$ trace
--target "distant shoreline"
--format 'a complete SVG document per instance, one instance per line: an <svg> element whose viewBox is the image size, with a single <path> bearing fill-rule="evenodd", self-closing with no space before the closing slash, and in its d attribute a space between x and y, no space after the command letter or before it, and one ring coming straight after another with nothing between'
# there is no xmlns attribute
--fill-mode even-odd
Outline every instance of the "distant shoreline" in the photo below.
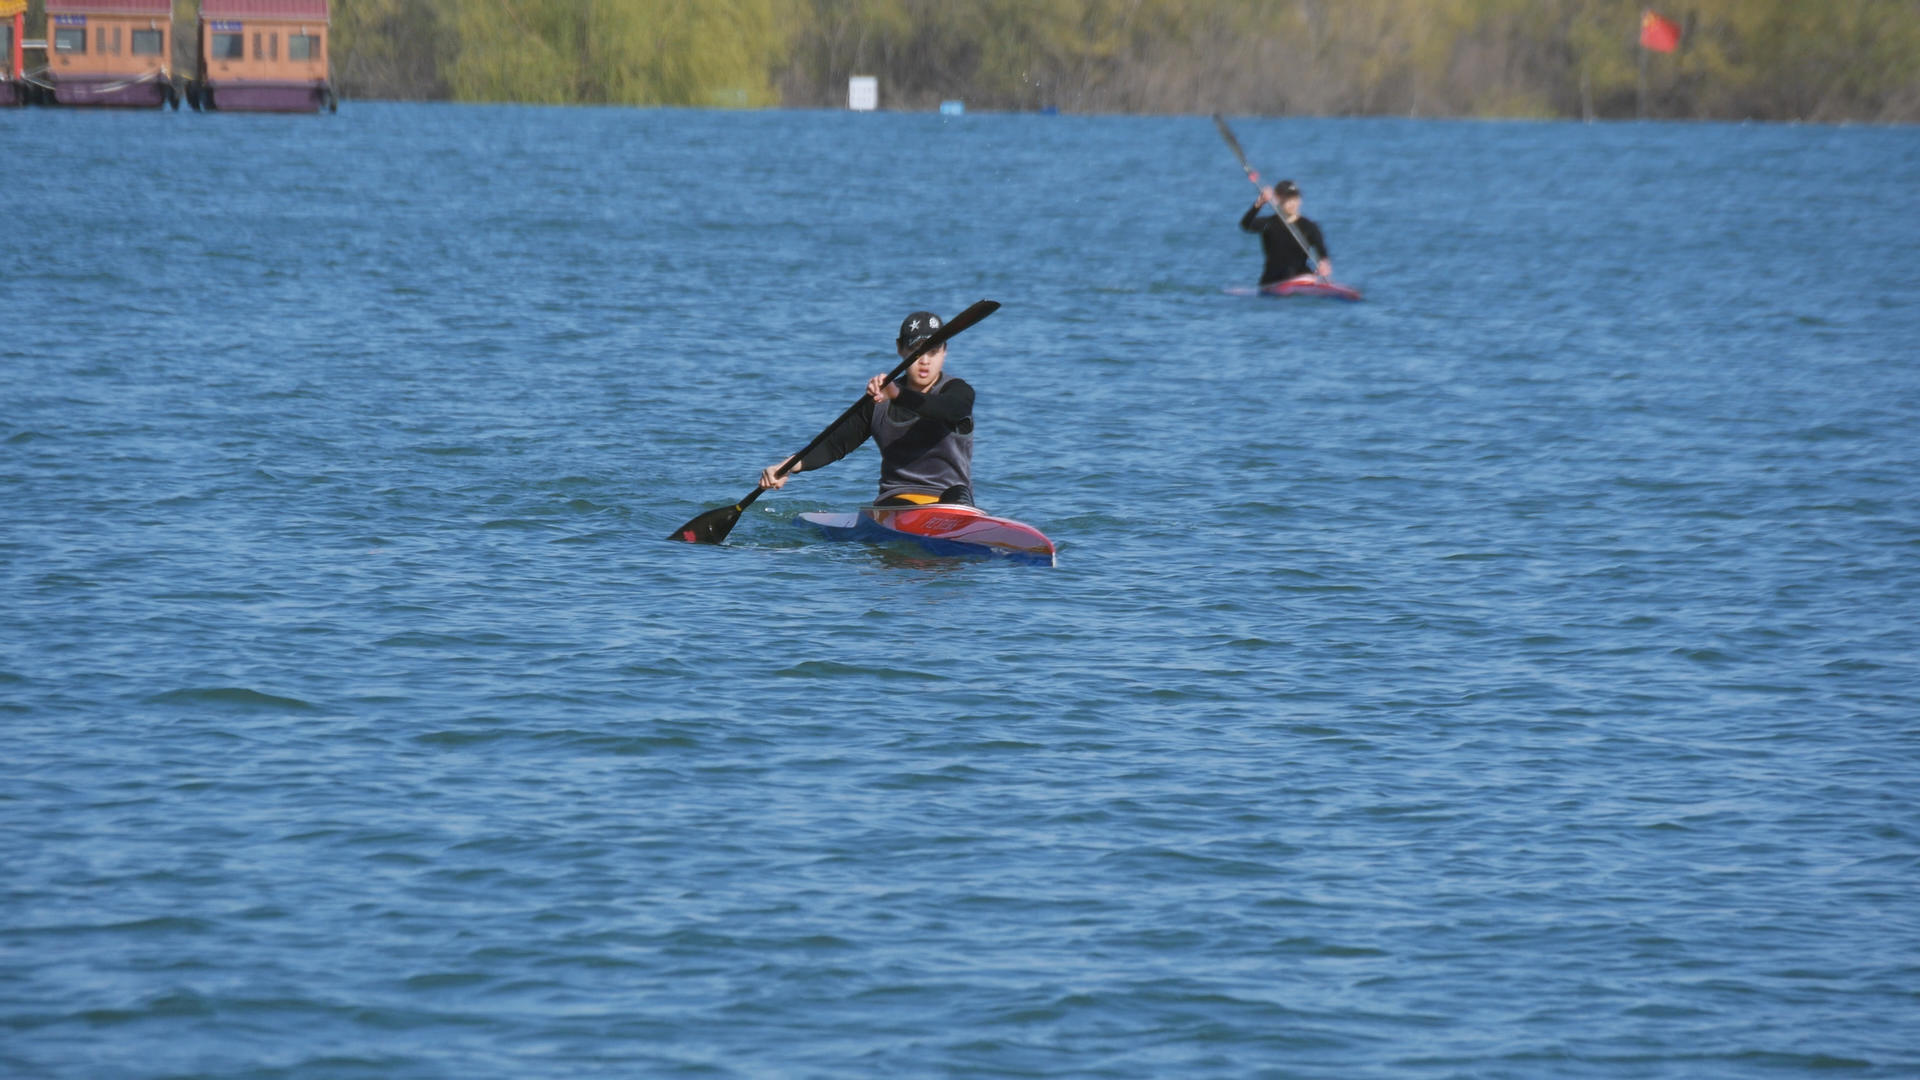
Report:
<svg viewBox="0 0 1920 1080"><path fill-rule="evenodd" d="M1586 119L1576 116L1480 115L1324 114L1232 112L1229 116L1265 120L1329 120L1491 123L1590 124L1601 125L1664 124L1797 126L1892 129L1920 126L1920 120L1865 121L1852 119L1812 121L1794 119L1695 117L1598 117ZM359 97L342 95L341 105L370 104L534 107L539 108L610 108L752 113L785 112L851 112L843 107L815 105L774 105L739 107L671 103L546 102L475 100L444 98ZM1139 112L1018 109L976 108L969 104L964 115L945 118L962 123L968 118L1010 116L1104 118L1207 118L1208 110ZM941 116L938 105L920 108L880 108L875 114Z"/></svg>

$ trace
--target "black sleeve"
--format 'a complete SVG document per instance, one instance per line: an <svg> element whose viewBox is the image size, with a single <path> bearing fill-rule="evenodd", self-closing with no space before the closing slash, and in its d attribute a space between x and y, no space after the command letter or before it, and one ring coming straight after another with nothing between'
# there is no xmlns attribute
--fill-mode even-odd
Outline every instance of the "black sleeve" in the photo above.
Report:
<svg viewBox="0 0 1920 1080"><path fill-rule="evenodd" d="M801 471L815 470L837 461L862 444L870 435L874 404L870 397L866 397L830 429L824 439L801 459L798 466Z"/></svg>
<svg viewBox="0 0 1920 1080"><path fill-rule="evenodd" d="M929 396L902 386L896 401L925 418L930 418L951 426L957 426L970 419L976 393L971 386L957 377L948 381L938 394Z"/></svg>
<svg viewBox="0 0 1920 1080"><path fill-rule="evenodd" d="M1301 228L1301 232L1311 247L1317 251L1320 259L1330 259L1330 254L1326 246L1322 232L1317 224L1302 217L1298 223Z"/></svg>
<svg viewBox="0 0 1920 1080"><path fill-rule="evenodd" d="M1257 201L1243 216L1240 222L1240 228L1244 231L1252 233L1262 233L1266 227L1264 223L1257 223L1258 216L1263 204Z"/></svg>

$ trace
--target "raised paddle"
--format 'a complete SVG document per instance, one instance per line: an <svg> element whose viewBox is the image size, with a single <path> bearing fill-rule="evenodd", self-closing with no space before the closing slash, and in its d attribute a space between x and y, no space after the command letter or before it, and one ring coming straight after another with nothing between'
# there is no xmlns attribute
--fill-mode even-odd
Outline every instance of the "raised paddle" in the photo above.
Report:
<svg viewBox="0 0 1920 1080"><path fill-rule="evenodd" d="M1250 164L1243 149L1221 114L1212 114L1214 123L1250 180L1264 196L1265 192L1258 173ZM1310 263L1314 261L1314 254L1310 246L1292 222L1286 218L1280 207L1276 204L1276 215L1307 256ZM1315 276L1325 280L1316 267Z"/></svg>
<svg viewBox="0 0 1920 1080"><path fill-rule="evenodd" d="M759 486L736 504L704 512L670 534L666 539L694 543L718 544L723 542L742 514L767 488ZM965 309L916 346L887 377L888 382L896 380L921 356L990 315L1001 306L997 301L981 300ZM785 476L799 460L816 447L842 422L868 399L863 396L822 431L798 453L791 456L775 473L776 477Z"/></svg>

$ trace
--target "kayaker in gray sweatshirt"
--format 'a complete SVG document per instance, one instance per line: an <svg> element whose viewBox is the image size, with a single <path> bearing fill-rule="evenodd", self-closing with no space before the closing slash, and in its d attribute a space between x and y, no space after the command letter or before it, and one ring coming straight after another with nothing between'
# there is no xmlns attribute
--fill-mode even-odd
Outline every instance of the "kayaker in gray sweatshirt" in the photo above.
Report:
<svg viewBox="0 0 1920 1080"><path fill-rule="evenodd" d="M882 454L876 505L906 505L939 502L972 505L971 468L974 390L968 383L943 372L947 349L944 342L918 358L896 382L888 382L884 374L873 376L866 385L867 398L783 476L778 473L791 457L766 468L759 478L761 487L780 489L792 475L824 467L841 458L872 437ZM904 319L896 340L897 353L904 359L942 324L937 314L918 310Z"/></svg>

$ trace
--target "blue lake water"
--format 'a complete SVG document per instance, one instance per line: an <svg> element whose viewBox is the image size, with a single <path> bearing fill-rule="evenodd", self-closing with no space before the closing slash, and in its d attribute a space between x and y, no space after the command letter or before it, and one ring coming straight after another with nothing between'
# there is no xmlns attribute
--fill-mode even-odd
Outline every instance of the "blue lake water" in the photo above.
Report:
<svg viewBox="0 0 1920 1080"><path fill-rule="evenodd" d="M1230 297L1259 271L1258 242L1235 228L1252 191L1207 119L347 105L335 117L0 112L13 259L0 315L0 1075L25 1078L1038 1077L1379 1079L1920 1076L1920 129L1244 118L1235 128L1266 175L1296 178L1360 304ZM872 497L872 449L759 499L722 548L661 539L693 514L737 500L888 368L899 318L986 298L1005 307L954 341L947 367L978 388L977 498L1059 542L1057 569L950 560L808 538L792 519Z"/></svg>

